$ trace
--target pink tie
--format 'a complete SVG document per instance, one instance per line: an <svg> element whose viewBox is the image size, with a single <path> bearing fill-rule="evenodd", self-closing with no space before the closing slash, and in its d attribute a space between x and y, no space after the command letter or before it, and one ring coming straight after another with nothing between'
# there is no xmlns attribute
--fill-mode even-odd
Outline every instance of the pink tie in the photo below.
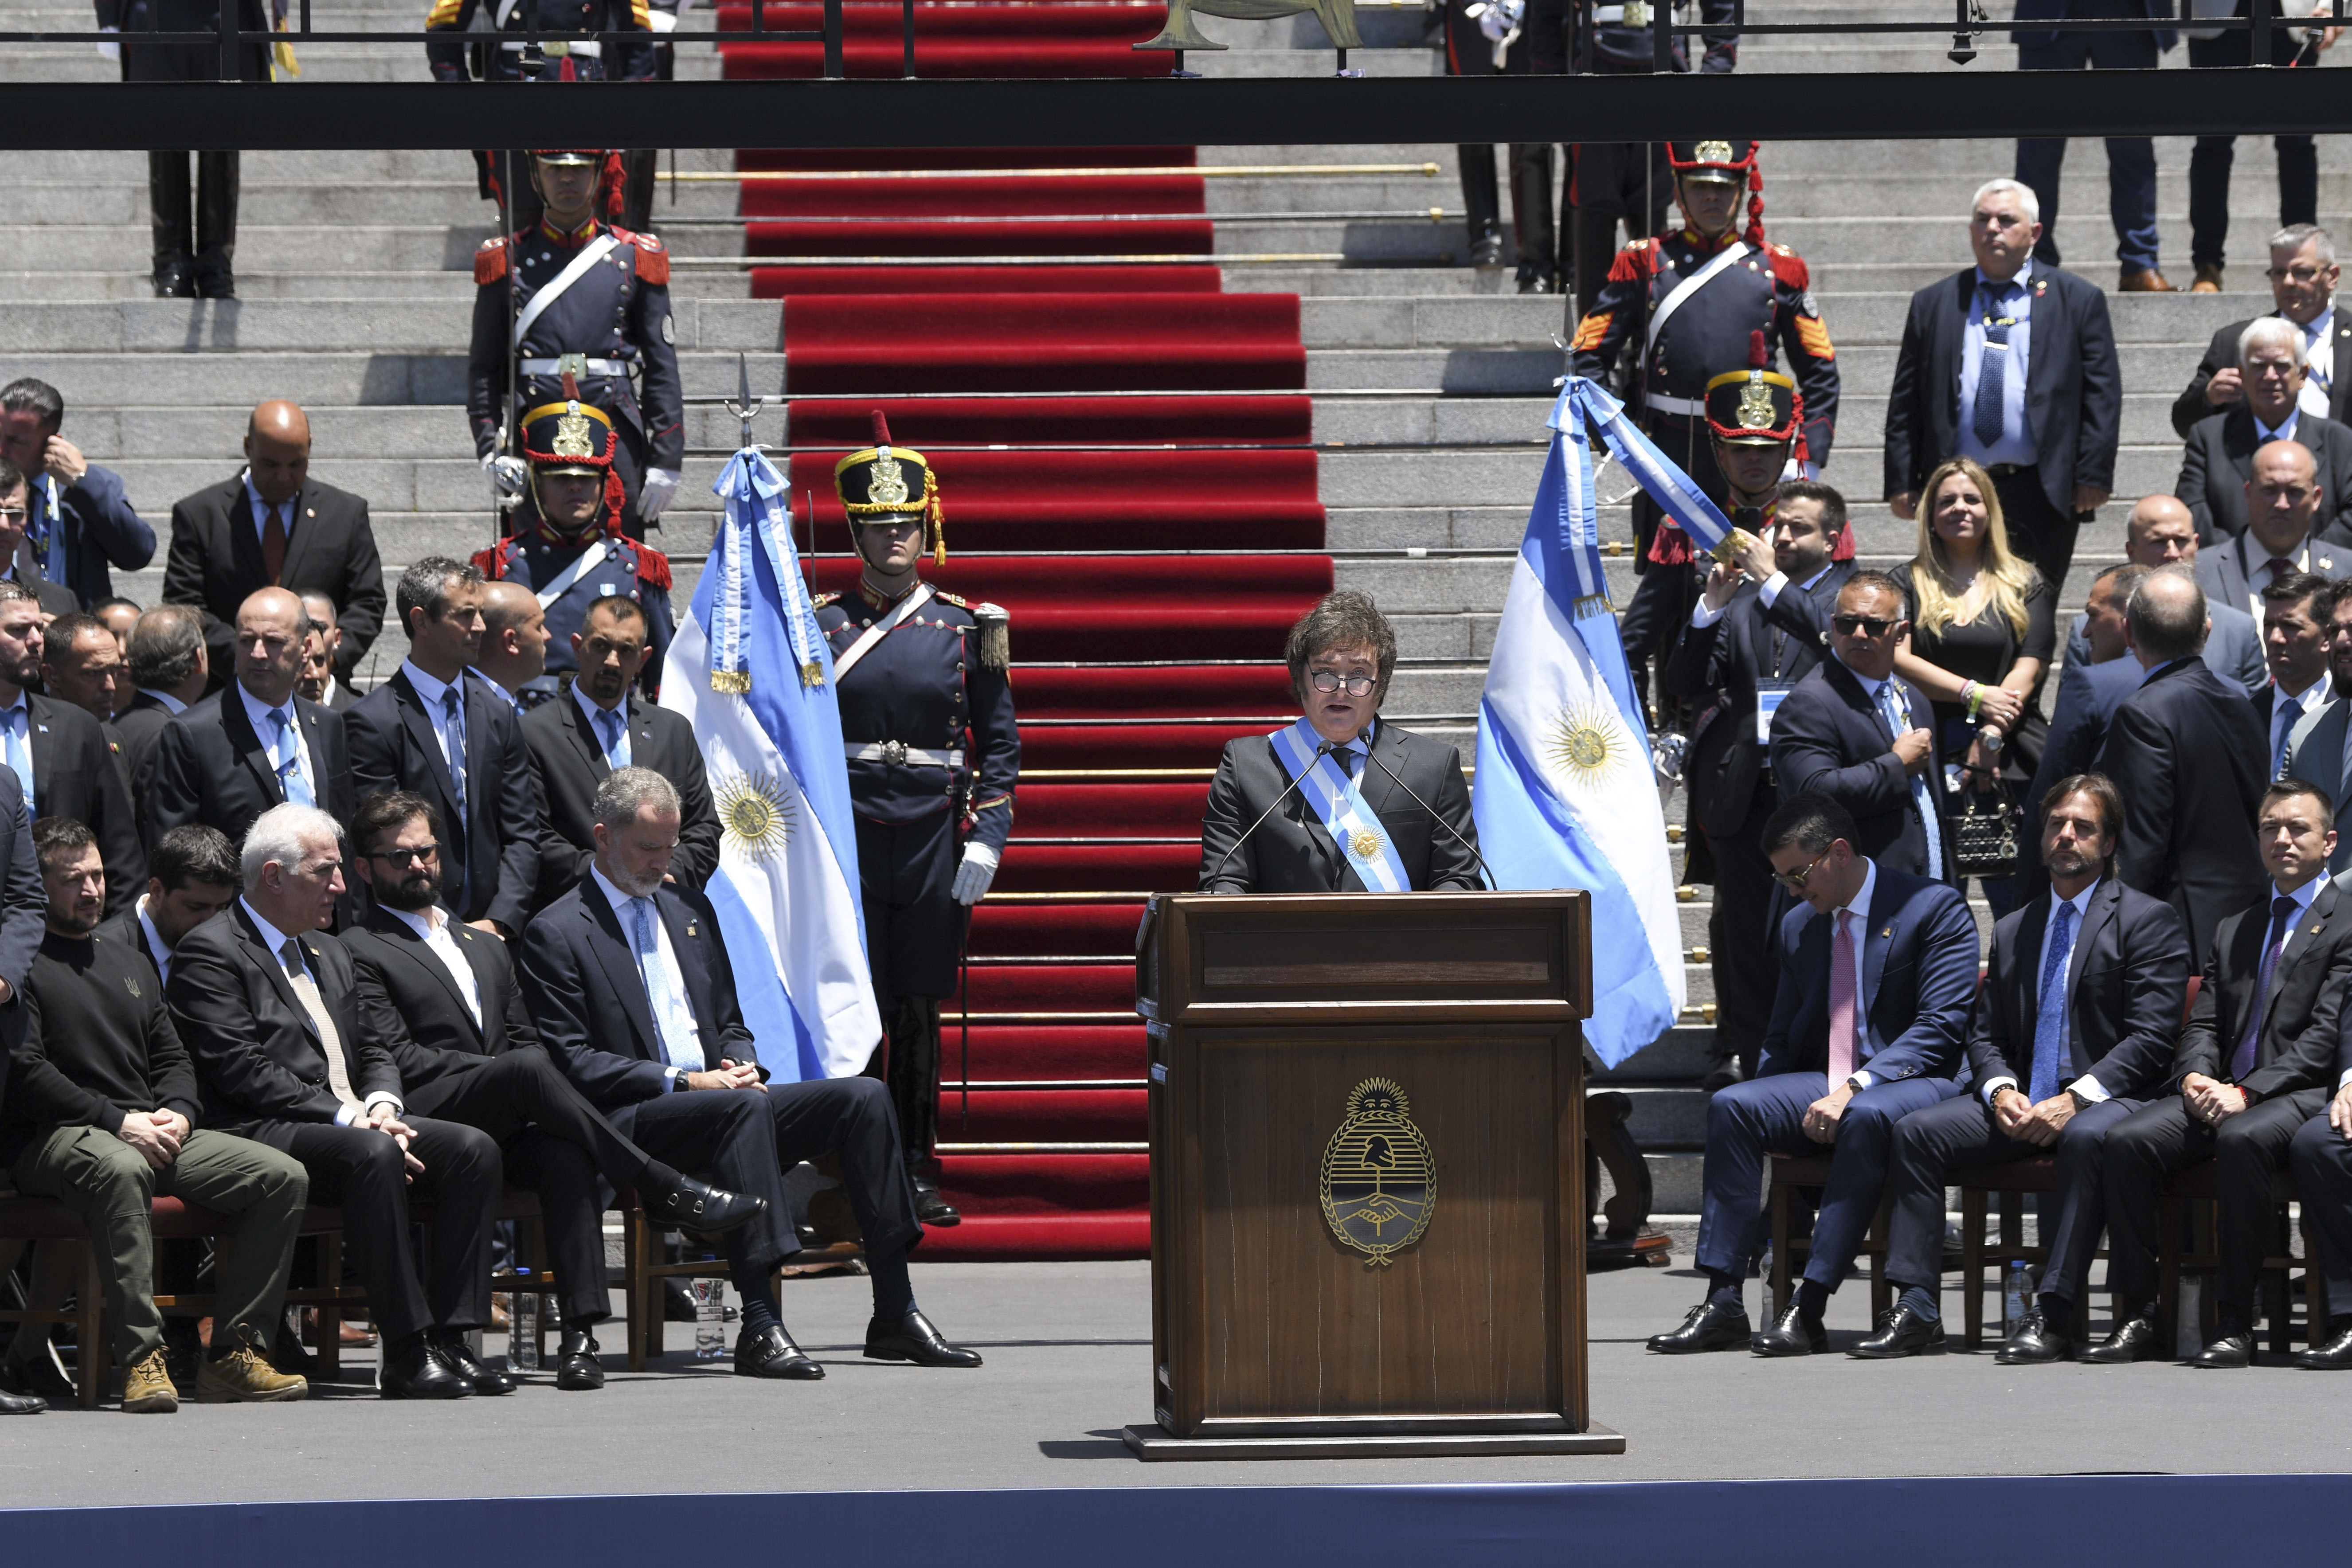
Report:
<svg viewBox="0 0 2352 1568"><path fill-rule="evenodd" d="M1828 1083L1832 1089L1843 1083L1855 1071L1857 980L1853 946L1849 933L1853 912L1848 909L1837 912L1831 966Z"/></svg>

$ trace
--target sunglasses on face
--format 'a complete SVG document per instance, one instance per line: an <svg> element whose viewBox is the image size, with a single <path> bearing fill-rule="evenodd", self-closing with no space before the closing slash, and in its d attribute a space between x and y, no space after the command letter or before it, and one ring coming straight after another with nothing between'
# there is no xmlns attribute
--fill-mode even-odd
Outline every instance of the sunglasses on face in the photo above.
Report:
<svg viewBox="0 0 2352 1568"><path fill-rule="evenodd" d="M1773 873L1773 879L1791 893L1801 893L1808 883L1811 876L1832 850L1827 847L1804 867L1791 871Z"/></svg>
<svg viewBox="0 0 2352 1568"><path fill-rule="evenodd" d="M1885 635L1899 622L1895 619L1867 616L1847 614L1841 614L1832 616L1832 628L1841 635L1851 636L1860 632L1874 639Z"/></svg>
<svg viewBox="0 0 2352 1568"><path fill-rule="evenodd" d="M370 858L386 861L397 866L409 864L423 865L436 858L440 847L436 842L413 847L398 847L386 850L371 853Z"/></svg>

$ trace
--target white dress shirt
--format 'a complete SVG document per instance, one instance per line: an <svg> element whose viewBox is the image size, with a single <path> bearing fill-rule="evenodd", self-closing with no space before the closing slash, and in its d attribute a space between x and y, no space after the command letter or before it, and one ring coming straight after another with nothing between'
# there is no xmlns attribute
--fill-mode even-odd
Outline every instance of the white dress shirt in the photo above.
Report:
<svg viewBox="0 0 2352 1568"><path fill-rule="evenodd" d="M2333 361L2335 303L2332 298L2311 322L2297 324L2304 340L2305 358L2305 380L2296 405L2300 410L2323 418L2329 417L2335 368Z"/></svg>
<svg viewBox="0 0 2352 1568"><path fill-rule="evenodd" d="M628 702L625 693L620 702L608 711L587 696L576 679L572 689L572 695L588 719L591 735L605 756L609 766L614 770L632 765L632 748L628 724ZM606 750L606 717L608 713L620 719L617 743Z"/></svg>
<svg viewBox="0 0 2352 1568"><path fill-rule="evenodd" d="M462 670L457 682L443 681L425 671L411 659L404 659L400 668L415 691L437 742L446 766L455 773L466 768L461 717L459 734L452 735L446 702L453 688L457 695L461 716L466 696Z"/></svg>
<svg viewBox="0 0 2352 1568"><path fill-rule="evenodd" d="M289 695L284 707L291 721L288 729L294 737L299 772L310 789L314 803L323 803L325 798L320 773L311 754L301 720L298 696ZM272 714L277 711L263 703L239 682L232 684L262 745L275 759L278 730Z"/></svg>
<svg viewBox="0 0 2352 1568"><path fill-rule="evenodd" d="M186 710L188 705L168 692L151 689L138 689L139 694L150 697L163 706L169 714L175 716Z"/></svg>
<svg viewBox="0 0 2352 1568"><path fill-rule="evenodd" d="M666 925L657 916L651 923L658 952L658 962L665 967L674 996L691 1020L692 1001L683 980L683 972ZM635 899L617 887L591 861L591 876L621 924L624 937L635 951L630 910ZM666 1068L673 1091L686 1089L685 1069L673 1065ZM649 1011L654 1003L650 994L647 999Z"/></svg>
<svg viewBox="0 0 2352 1568"><path fill-rule="evenodd" d="M2325 672L2298 693L2291 693L2274 686L2273 709L2270 721L2270 777L2278 778L2284 763L2288 741L2295 723L2307 714L2324 709L2331 700L2331 681Z"/></svg>
<svg viewBox="0 0 2352 1568"><path fill-rule="evenodd" d="M142 894L134 906L147 946L159 969L162 979L168 984L173 956L172 951L164 942L149 912L150 894Z"/></svg>
<svg viewBox="0 0 2352 1568"><path fill-rule="evenodd" d="M450 931L451 916L436 904L420 912L395 908L378 903L416 932L426 947L448 972L467 1005L478 1030L483 1025L483 1015L478 980L471 967Z"/></svg>
<svg viewBox="0 0 2352 1568"><path fill-rule="evenodd" d="M240 898L239 904L255 926L272 959L284 971L283 949L291 937L277 928L256 910L247 900ZM368 1096L364 1109L346 1103L339 1108L335 1119L336 1125L350 1126L373 1113L379 1106L389 1106L396 1115L404 1109L400 1096L380 1089ZM328 1044L321 1039L319 1043L322 1057ZM310 976L315 985L319 978L314 972Z"/></svg>
<svg viewBox="0 0 2352 1568"><path fill-rule="evenodd" d="M1790 580L1785 573L1777 571L1759 586L1759 602L1767 610L1775 605L1779 596L1790 585ZM1722 609L1710 609L1702 595L1693 609L1690 624L1694 629L1705 629L1718 622L1729 609L1731 601L1727 601ZM1823 564L1822 569L1799 586L1808 593L1825 576L1834 563Z"/></svg>
<svg viewBox="0 0 2352 1568"><path fill-rule="evenodd" d="M2062 899L2053 889L2042 941L2036 956L2035 980L2048 969L2059 923L2059 909L2071 905L2074 912L2058 972L2062 987L2072 972L2072 953L2082 934L2089 903L2103 879L2096 879L2072 899ZM2084 1100L2095 1103L2111 1098L2092 1074L2084 1074L2070 1086ZM2002 1087L2021 1088L2015 1075L2004 1074L1990 1078L1979 1091L1989 1107ZM2062 1039L2071 1045L2072 1022L2071 1006L2061 1011Z"/></svg>

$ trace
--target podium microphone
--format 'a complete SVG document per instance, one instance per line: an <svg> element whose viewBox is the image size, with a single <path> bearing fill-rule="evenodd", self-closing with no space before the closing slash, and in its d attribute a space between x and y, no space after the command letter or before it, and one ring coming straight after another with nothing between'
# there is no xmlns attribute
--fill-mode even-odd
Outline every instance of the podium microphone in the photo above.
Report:
<svg viewBox="0 0 2352 1568"><path fill-rule="evenodd" d="M1419 796L1373 752L1368 749L1367 756L1434 820L1471 854L1486 880L1488 890L1496 890L1495 879L1476 847L1462 835L1454 826Z"/></svg>
<svg viewBox="0 0 2352 1568"><path fill-rule="evenodd" d="M1308 768L1295 777L1243 835L1239 836L1228 848L1210 874L1202 879L1203 887L1214 880L1222 872L1244 842L1247 840L1300 785L1317 763L1335 750L1336 743L1327 741L1317 748Z"/></svg>

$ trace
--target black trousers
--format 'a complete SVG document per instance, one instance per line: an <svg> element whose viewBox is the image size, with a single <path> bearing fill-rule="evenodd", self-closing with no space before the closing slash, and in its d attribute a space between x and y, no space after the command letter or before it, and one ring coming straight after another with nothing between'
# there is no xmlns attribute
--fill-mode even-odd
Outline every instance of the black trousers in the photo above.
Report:
<svg viewBox="0 0 2352 1568"><path fill-rule="evenodd" d="M767 1212L723 1237L723 1253L740 1283L764 1278L767 1271L799 1247L775 1151L773 1123L761 1090L677 1091L637 1103L624 1120L632 1139L645 1154L730 1191L767 1199Z"/></svg>
<svg viewBox="0 0 2352 1568"><path fill-rule="evenodd" d="M370 1313L388 1347L432 1326L463 1332L489 1323L490 1243L504 1173L498 1142L478 1128L419 1116L402 1117L416 1134L409 1150L425 1167L408 1183L400 1148L394 1139L373 1129L278 1121L263 1121L242 1130L243 1134L293 1156L310 1172L311 1202L342 1208L348 1259L368 1290ZM421 1287L411 1239L411 1195L433 1204L426 1281Z"/></svg>
<svg viewBox="0 0 2352 1568"><path fill-rule="evenodd" d="M1715 863L1713 911L1709 925L1710 963L1716 995L1716 1048L1717 1057L1737 1057L1746 1075L1752 1078L1777 994L1780 968L1771 920L1777 907L1771 864L1762 849L1763 827L1778 803L1777 791L1759 785L1746 820L1735 835L1706 835ZM1734 744L1753 744L1744 736Z"/></svg>
<svg viewBox="0 0 2352 1568"><path fill-rule="evenodd" d="M2177 1095L2150 1104L2110 1131L2105 1146L2104 1174L2108 1215L2110 1286L2128 1302L2149 1303L2156 1299L2159 1185L2167 1175L2210 1157L2217 1163L2219 1274L2215 1296L2222 1319L2240 1327L2250 1326L2260 1266L2271 1228L2271 1178L2286 1162L2293 1137L2326 1103L2326 1091L2314 1088L2263 1101L2213 1127L2192 1117Z"/></svg>
<svg viewBox="0 0 2352 1568"><path fill-rule="evenodd" d="M1521 269L1549 277L1557 269L1551 143L1511 143L1509 148L1517 259ZM1493 44L1466 13L1465 0L1451 0L1446 8L1446 58L1448 76L1528 75L1531 68L1531 39L1526 33L1507 51L1505 67L1498 72L1493 61ZM1472 244L1499 227L1499 195L1493 144L1459 144L1457 159L1465 202L1467 237Z"/></svg>
<svg viewBox="0 0 2352 1568"><path fill-rule="evenodd" d="M2352 1142L2330 1127L2324 1109L2296 1131L2290 1141L2289 1159L2306 1223L2311 1226L2315 1262L2326 1285L2330 1318L2340 1321L2352 1316Z"/></svg>
<svg viewBox="0 0 2352 1568"><path fill-rule="evenodd" d="M610 1316L603 1235L604 1184L618 1190L635 1186L644 1172L648 1157L611 1125L561 1073L541 1046L529 1046L482 1060L476 1070L438 1079L408 1094L407 1104L416 1113L476 1128L496 1140L502 1147L506 1177L539 1194L551 1263L562 1289L564 1322L582 1327Z"/></svg>
<svg viewBox="0 0 2352 1568"><path fill-rule="evenodd" d="M2071 510L2062 511L2052 504L2043 488L2038 467L2028 465L1993 475L2011 551L2033 563L2054 592L2062 588L2074 552L2079 524ZM1923 510L1930 503L1924 495L1917 503Z"/></svg>
<svg viewBox="0 0 2352 1568"><path fill-rule="evenodd" d="M240 153L234 150L191 153L177 150L149 153L152 260L158 269L169 263L200 260L207 267L230 267L235 253L240 188Z"/></svg>
<svg viewBox="0 0 2352 1568"><path fill-rule="evenodd" d="M2234 135L2201 135L2193 145L2189 173L2192 262L2199 267L2222 267L2230 223L2229 189L2234 157ZM2274 136L2280 198L2280 226L2317 223L2318 163L2314 138L2307 133ZM2252 63L2252 33L2233 30L2216 38L2188 40L2189 61L2193 68L2243 68ZM2301 29L2275 25L2272 34L2272 65L2288 67L2304 49Z"/></svg>
<svg viewBox="0 0 2352 1568"><path fill-rule="evenodd" d="M939 1002L926 997L901 997L884 1016L885 1037L864 1070L865 1076L886 1084L900 1131L903 1151L910 1165L929 1157L936 1139L942 1058Z"/></svg>

